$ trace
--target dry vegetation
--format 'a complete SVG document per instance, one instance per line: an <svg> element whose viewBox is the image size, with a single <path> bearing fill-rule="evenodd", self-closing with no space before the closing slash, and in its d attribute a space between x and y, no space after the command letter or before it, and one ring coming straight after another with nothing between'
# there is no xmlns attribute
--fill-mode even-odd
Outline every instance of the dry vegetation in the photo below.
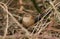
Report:
<svg viewBox="0 0 60 39"><path fill-rule="evenodd" d="M60 0L0 0L0 39L60 39Z"/></svg>

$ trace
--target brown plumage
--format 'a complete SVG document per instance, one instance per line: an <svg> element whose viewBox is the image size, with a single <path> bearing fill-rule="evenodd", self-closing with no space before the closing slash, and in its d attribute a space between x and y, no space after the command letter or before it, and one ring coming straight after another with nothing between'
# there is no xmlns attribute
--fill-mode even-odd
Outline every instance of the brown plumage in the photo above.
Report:
<svg viewBox="0 0 60 39"><path fill-rule="evenodd" d="M23 17L22 22L24 26L28 27L33 25L35 21L32 15L30 14L25 14Z"/></svg>

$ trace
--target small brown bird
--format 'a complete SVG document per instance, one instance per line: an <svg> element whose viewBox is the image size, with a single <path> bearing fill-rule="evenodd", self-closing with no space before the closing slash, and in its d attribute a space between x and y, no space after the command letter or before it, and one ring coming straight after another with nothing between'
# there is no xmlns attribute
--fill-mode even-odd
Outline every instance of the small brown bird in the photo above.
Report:
<svg viewBox="0 0 60 39"><path fill-rule="evenodd" d="M23 17L22 22L24 26L28 27L34 24L35 22L34 17L30 14L25 14Z"/></svg>

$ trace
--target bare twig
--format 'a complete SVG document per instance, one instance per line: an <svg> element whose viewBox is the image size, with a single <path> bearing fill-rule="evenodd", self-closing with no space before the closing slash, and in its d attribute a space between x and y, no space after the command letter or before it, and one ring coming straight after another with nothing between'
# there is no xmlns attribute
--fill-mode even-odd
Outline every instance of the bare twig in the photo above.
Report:
<svg viewBox="0 0 60 39"><path fill-rule="evenodd" d="M12 2L13 0L8 0L6 4L8 7Z"/></svg>
<svg viewBox="0 0 60 39"><path fill-rule="evenodd" d="M46 25L47 20L51 17L53 13L51 13L47 18L45 22L44 23L39 25L40 26L42 26L38 28L42 28L37 30L39 31L36 33L35 34L37 34L38 33L39 35L39 33L38 32L42 29L46 26L43 25ZM41 33L41 32L40 31L40 33Z"/></svg>
<svg viewBox="0 0 60 39"><path fill-rule="evenodd" d="M19 11L23 11L24 6L23 8L22 4L21 6ZM20 0L18 1L20 2L18 3L23 4L22 0Z"/></svg>
<svg viewBox="0 0 60 39"><path fill-rule="evenodd" d="M39 23L40 22L43 22L41 21L45 18L43 17L47 17L45 16L51 11L51 8L47 13L46 15L44 15L39 22L36 23L38 24L35 26L35 27L32 33L34 32L34 30L39 26L37 26Z"/></svg>
<svg viewBox="0 0 60 39"><path fill-rule="evenodd" d="M60 2L59 2L54 6L59 6L60 4Z"/></svg>
<svg viewBox="0 0 60 39"><path fill-rule="evenodd" d="M18 25L20 27L26 32L26 35L30 35L29 34L28 30L23 27L13 16L10 12L1 5L0 4L0 8L1 6L5 12L11 16L11 17ZM5 6L6 6L6 5L5 4Z"/></svg>
<svg viewBox="0 0 60 39"><path fill-rule="evenodd" d="M41 30L39 30L39 32L35 34L39 34L43 29L43 26ZM55 8L56 4L55 6L52 5L56 12L57 12L57 9ZM52 3L51 2L51 4L52 4Z"/></svg>
<svg viewBox="0 0 60 39"><path fill-rule="evenodd" d="M60 13L55 6L52 1L49 1L49 2L52 6L55 11L54 15L58 18L59 22L60 20Z"/></svg>
<svg viewBox="0 0 60 39"><path fill-rule="evenodd" d="M40 33L41 33L41 31L45 29L47 26L48 25L52 22L47 22L49 23L45 23L47 24L40 30L39 31L37 34L34 35L36 35Z"/></svg>
<svg viewBox="0 0 60 39"><path fill-rule="evenodd" d="M7 25L9 24L8 21L9 23L8 19L9 21L8 15L7 13L7 18L6 25L6 29L3 31L5 32L3 38L4 39L5 39L7 32L9 26Z"/></svg>
<svg viewBox="0 0 60 39"><path fill-rule="evenodd" d="M55 3L57 1L55 0L52 2Z"/></svg>

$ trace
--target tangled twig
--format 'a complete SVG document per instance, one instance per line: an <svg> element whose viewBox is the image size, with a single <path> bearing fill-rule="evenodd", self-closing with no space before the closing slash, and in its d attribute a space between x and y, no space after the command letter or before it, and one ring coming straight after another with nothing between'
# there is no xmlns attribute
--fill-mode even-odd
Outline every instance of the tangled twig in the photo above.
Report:
<svg viewBox="0 0 60 39"><path fill-rule="evenodd" d="M0 4L0 8L1 6L5 12L11 16L11 17L18 25L20 27L25 31L28 36L29 34L29 32L17 21L10 12L1 5Z"/></svg>

